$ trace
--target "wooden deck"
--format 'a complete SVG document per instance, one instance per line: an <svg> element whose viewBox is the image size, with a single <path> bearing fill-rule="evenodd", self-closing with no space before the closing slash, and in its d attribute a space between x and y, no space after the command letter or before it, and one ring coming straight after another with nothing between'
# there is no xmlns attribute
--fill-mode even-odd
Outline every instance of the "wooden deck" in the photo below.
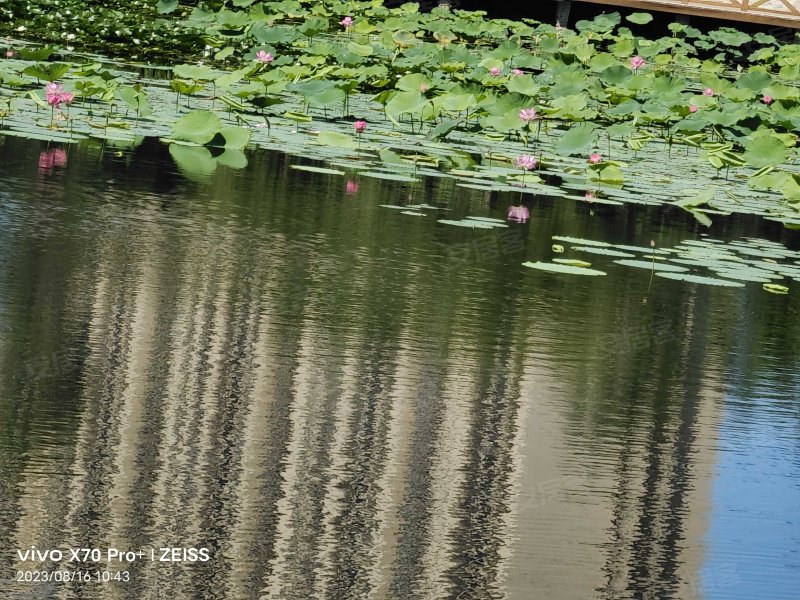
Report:
<svg viewBox="0 0 800 600"><path fill-rule="evenodd" d="M727 19L732 19L746 22L779 25L796 28L800 28L800 0L581 0L594 3L627 7L644 10L659 10L689 15Z"/></svg>

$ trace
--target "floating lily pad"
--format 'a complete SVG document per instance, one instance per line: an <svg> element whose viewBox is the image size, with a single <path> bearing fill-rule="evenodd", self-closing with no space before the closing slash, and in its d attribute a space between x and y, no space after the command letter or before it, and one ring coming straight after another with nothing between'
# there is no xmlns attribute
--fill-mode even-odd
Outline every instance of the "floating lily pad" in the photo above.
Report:
<svg viewBox="0 0 800 600"><path fill-rule="evenodd" d="M418 212L406 210L405 210L400 213L402 214L412 216L427 216L426 214Z"/></svg>
<svg viewBox="0 0 800 600"><path fill-rule="evenodd" d="M783 295L788 294L790 288L777 284L766 283L762 286L765 291L775 294L779 294Z"/></svg>
<svg viewBox="0 0 800 600"><path fill-rule="evenodd" d="M607 248L587 246L572 246L571 249L578 251L596 254L624 258L632 258L636 255Z"/></svg>
<svg viewBox="0 0 800 600"><path fill-rule="evenodd" d="M657 276L677 280L706 285L712 285L730 287L744 287L744 284L740 282L716 278L683 273L664 272L660 272L655 274Z"/></svg>
<svg viewBox="0 0 800 600"><path fill-rule="evenodd" d="M495 223L504 225L507 223L503 220L494 218L487 217L483 217L467 216L466 219L474 220L479 221L490 223Z"/></svg>
<svg viewBox="0 0 800 600"><path fill-rule="evenodd" d="M521 266L552 272L567 274L571 274L595 276L603 276L607 273L595 269L555 263L533 262L524 262Z"/></svg>
<svg viewBox="0 0 800 600"><path fill-rule="evenodd" d="M743 281L765 283L769 283L771 279L778 279L782 277L775 273L754 269L731 269L729 270L721 270L715 271L716 274L724 278Z"/></svg>
<svg viewBox="0 0 800 600"><path fill-rule="evenodd" d="M360 175L373 178L387 180L402 182L418 182L419 180L413 177L375 171L366 171L360 173Z"/></svg>
<svg viewBox="0 0 800 600"><path fill-rule="evenodd" d="M615 260L614 263L626 266L651 270L659 271L680 273L683 272L688 272L689 270L683 267L653 261L624 259L622 260Z"/></svg>
<svg viewBox="0 0 800 600"><path fill-rule="evenodd" d="M323 174L340 175L345 175L345 171L340 171L335 169L319 167L303 165L290 165L290 168L297 170L319 173Z"/></svg>
<svg viewBox="0 0 800 600"><path fill-rule="evenodd" d="M583 268L592 266L590 262L584 261L577 259L559 258L555 258L552 262L565 265L569 265L577 267L583 267Z"/></svg>
<svg viewBox="0 0 800 600"><path fill-rule="evenodd" d="M668 250L659 248L645 247L635 246L631 245L615 244L613 247L623 251L644 253L647 254L660 254L665 255L670 253Z"/></svg>
<svg viewBox="0 0 800 600"><path fill-rule="evenodd" d="M604 242L584 239L567 236L552 236L552 239L559 241L587 246L604 247L611 247L611 244Z"/></svg>
<svg viewBox="0 0 800 600"><path fill-rule="evenodd" d="M453 220L441 219L437 221L437 222L442 224L468 228L479 229L492 229L498 226L496 225L479 221L469 220Z"/></svg>

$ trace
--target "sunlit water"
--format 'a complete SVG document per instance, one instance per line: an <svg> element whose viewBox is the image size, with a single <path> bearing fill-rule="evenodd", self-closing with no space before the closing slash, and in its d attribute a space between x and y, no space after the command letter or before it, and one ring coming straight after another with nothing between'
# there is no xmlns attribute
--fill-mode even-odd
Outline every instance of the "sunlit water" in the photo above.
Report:
<svg viewBox="0 0 800 600"><path fill-rule="evenodd" d="M176 172L164 147L150 139L133 152L83 145L64 151L24 140L0 139L0 586L4 598L335 599L796 599L800 583L800 413L797 370L800 341L796 293L775 297L753 283L742 289L707 288L666 280L593 256L608 277L571 277L522 268L524 260L550 260L552 235L569 235L628 244L670 246L700 234L692 217L668 208L611 207L529 196L531 221L502 231L468 230L437 224L434 210L419 218L378 205L423 202L450 208L442 217L504 216L515 197L463 189L446 179L427 180L414 189L391 182L313 174L287 168L299 160L272 153L253 153L246 171L219 170L205 182L188 181ZM144 550L135 562L117 564L22 561L17 553L31 548ZM742 217L714 222L713 235L726 239L758 235L797 247L797 238L777 225ZM129 582L17 582L20 571L128 571ZM148 560L161 547L207 548L211 560L179 563Z"/></svg>

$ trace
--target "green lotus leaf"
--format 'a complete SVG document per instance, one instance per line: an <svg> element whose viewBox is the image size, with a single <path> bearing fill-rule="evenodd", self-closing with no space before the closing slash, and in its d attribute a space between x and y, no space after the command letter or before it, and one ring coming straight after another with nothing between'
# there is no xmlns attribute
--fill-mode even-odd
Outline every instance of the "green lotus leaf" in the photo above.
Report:
<svg viewBox="0 0 800 600"><path fill-rule="evenodd" d="M220 132L221 126L220 119L212 112L205 110L193 110L180 118L173 126L172 131L172 137L177 140L203 145L209 142Z"/></svg>
<svg viewBox="0 0 800 600"><path fill-rule="evenodd" d="M71 64L67 63L55 63L37 63L27 67L22 70L22 74L42 80L50 82L54 82L62 77L69 71Z"/></svg>
<svg viewBox="0 0 800 600"><path fill-rule="evenodd" d="M615 65L607 68L600 73L600 79L605 83L611 85L617 85L622 84L631 78L632 72L630 68L619 65Z"/></svg>
<svg viewBox="0 0 800 600"><path fill-rule="evenodd" d="M773 79L770 74L762 71L754 71L742 74L737 80L738 85L754 92L759 92L773 83Z"/></svg>
<svg viewBox="0 0 800 600"><path fill-rule="evenodd" d="M586 154L595 142L597 135L598 127L592 123L579 123L574 125L556 143L556 150L561 154L567 155Z"/></svg>
<svg viewBox="0 0 800 600"><path fill-rule="evenodd" d="M241 127L231 126L222 128L207 145L212 146L240 150L244 149L249 142L252 134L250 130Z"/></svg>
<svg viewBox="0 0 800 600"><path fill-rule="evenodd" d="M624 182L624 174L621 168L617 165L609 163L602 163L595 165L590 165L590 167L587 171L588 178L593 181L601 181L606 183L617 184Z"/></svg>
<svg viewBox="0 0 800 600"><path fill-rule="evenodd" d="M408 74L398 79L395 85L396 89L408 92L421 92L423 88L427 89L431 86L431 82L423 73L411 73L413 74Z"/></svg>
<svg viewBox="0 0 800 600"><path fill-rule="evenodd" d="M531 75L523 75L513 77L505 84L509 92L516 93L526 96L536 96L541 90L541 85L537 84Z"/></svg>
<svg viewBox="0 0 800 600"><path fill-rule="evenodd" d="M407 92L398 92L386 103L386 113L396 117L406 113L414 114L420 112L428 101L419 91L411 91Z"/></svg>
<svg viewBox="0 0 800 600"><path fill-rule="evenodd" d="M636 24L642 25L650 23L653 19L653 17L650 13L639 12L633 13L627 16L626 20Z"/></svg>
<svg viewBox="0 0 800 600"><path fill-rule="evenodd" d="M288 44L296 40L299 36L299 32L290 26L276 25L270 25L263 21L257 21L250 29L250 33L259 43L272 45L283 44Z"/></svg>
<svg viewBox="0 0 800 600"><path fill-rule="evenodd" d="M317 142L323 145L346 149L356 148L357 144L352 135L349 135L335 131L322 131L317 137Z"/></svg>
<svg viewBox="0 0 800 600"><path fill-rule="evenodd" d="M173 67L173 74L177 77L183 79L188 79L196 81L212 81L215 77L215 71L207 66L191 65L185 64Z"/></svg>
<svg viewBox="0 0 800 600"><path fill-rule="evenodd" d="M157 12L160 14L167 14L172 12L177 9L179 4L178 0L159 0L156 6Z"/></svg>
<svg viewBox="0 0 800 600"><path fill-rule="evenodd" d="M784 162L787 156L787 149L783 142L775 137L759 136L749 142L745 145L744 160L751 166L757 168L776 166Z"/></svg>

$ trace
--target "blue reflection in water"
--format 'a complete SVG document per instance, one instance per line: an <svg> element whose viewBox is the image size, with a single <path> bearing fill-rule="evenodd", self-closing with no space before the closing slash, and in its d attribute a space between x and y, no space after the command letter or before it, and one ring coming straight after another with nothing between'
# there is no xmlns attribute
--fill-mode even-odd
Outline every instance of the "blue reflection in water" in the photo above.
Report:
<svg viewBox="0 0 800 600"><path fill-rule="evenodd" d="M755 600L766 597L765 590L769 590L769 599L786 598L796 600L800 595L800 468L800 406L794 393L783 397L756 397L748 398L728 397L719 436L719 458L713 492L713 510L710 523L706 564L700 575L704 600Z"/></svg>

